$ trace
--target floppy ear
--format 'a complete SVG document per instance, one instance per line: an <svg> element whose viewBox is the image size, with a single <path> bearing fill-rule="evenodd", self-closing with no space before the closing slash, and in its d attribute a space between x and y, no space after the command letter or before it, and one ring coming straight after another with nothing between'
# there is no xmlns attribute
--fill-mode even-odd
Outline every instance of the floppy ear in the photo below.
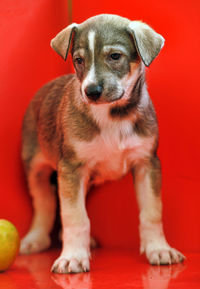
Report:
<svg viewBox="0 0 200 289"><path fill-rule="evenodd" d="M69 50L73 34L74 30L78 27L78 24L74 23L71 24L57 34L55 37L55 38L52 39L50 44L53 49L65 60L66 60Z"/></svg>
<svg viewBox="0 0 200 289"><path fill-rule="evenodd" d="M145 65L145 66L149 66L156 56L158 55L164 44L164 38L159 34L154 31L151 27L144 23L140 21L132 21L129 25L129 31L132 35L134 39L135 44L137 51Z"/></svg>

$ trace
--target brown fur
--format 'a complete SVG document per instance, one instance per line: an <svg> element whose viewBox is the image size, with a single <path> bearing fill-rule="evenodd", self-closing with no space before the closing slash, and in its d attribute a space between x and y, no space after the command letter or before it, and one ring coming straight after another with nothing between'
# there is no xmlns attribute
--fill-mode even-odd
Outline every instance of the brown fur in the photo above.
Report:
<svg viewBox="0 0 200 289"><path fill-rule="evenodd" d="M84 104L78 105L77 100L73 96L72 85L77 82L74 75L69 75L60 77L41 88L35 96L35 97L30 104L24 119L23 132L23 150L22 157L25 163L29 163L36 151L41 149L48 159L50 159L55 165L64 155L64 158L75 157L75 153L71 147L70 141L66 139L74 138L86 141L90 141L94 136L100 132L100 129L90 115L88 109ZM69 95L72 96L69 100Z"/></svg>
<svg viewBox="0 0 200 289"><path fill-rule="evenodd" d="M71 136L79 140L86 141L91 141L96 135L100 133L100 129L99 127L93 119L88 108L84 106L81 110L73 101L74 100L69 100L69 106L68 104L67 114L65 118L66 124L70 122L70 127L69 129Z"/></svg>
<svg viewBox="0 0 200 289"><path fill-rule="evenodd" d="M139 135L145 137L147 137L151 135L157 135L158 137L158 132L157 119L153 105L151 101L149 101L149 105L144 109L146 110L140 109L138 113L138 117L136 121L133 126L134 131Z"/></svg>
<svg viewBox="0 0 200 289"><path fill-rule="evenodd" d="M79 192L80 182L81 176L80 171L80 167L82 166L81 162L74 161L72 162L65 160L67 161L60 161L58 167L58 183L60 192L62 192L63 197L69 199L67 200L71 203L75 203Z"/></svg>
<svg viewBox="0 0 200 289"><path fill-rule="evenodd" d="M161 166L159 158L156 156L154 157L152 157L149 164L150 172L151 184L153 191L156 196L159 196L161 192L161 185L162 179L161 170Z"/></svg>

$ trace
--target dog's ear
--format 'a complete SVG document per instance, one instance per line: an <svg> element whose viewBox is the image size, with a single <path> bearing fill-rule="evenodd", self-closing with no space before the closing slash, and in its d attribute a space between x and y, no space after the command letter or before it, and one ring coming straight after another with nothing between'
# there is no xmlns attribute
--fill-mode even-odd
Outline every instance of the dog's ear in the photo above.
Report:
<svg viewBox="0 0 200 289"><path fill-rule="evenodd" d="M131 34L133 37L136 48L138 53L145 65L145 66L149 66L156 56L158 55L164 44L164 38L159 34L154 31L151 27L144 23L140 21L132 21L129 25L128 29Z"/></svg>
<svg viewBox="0 0 200 289"><path fill-rule="evenodd" d="M50 44L53 49L65 60L66 60L70 47L72 39L73 34L75 30L78 26L78 24L74 23L71 24L57 34L55 37L55 38L52 39Z"/></svg>

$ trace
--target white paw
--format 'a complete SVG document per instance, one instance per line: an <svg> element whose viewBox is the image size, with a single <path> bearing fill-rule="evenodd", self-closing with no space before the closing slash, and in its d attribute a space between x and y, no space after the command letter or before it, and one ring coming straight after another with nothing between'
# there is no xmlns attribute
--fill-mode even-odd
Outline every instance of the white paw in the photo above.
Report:
<svg viewBox="0 0 200 289"><path fill-rule="evenodd" d="M80 248L69 246L67 249L65 246L65 248L60 256L54 263L51 269L52 272L57 273L65 274L66 273L75 273L86 272L90 270L90 264L89 260L90 256L90 252L85 248L84 247Z"/></svg>
<svg viewBox="0 0 200 289"><path fill-rule="evenodd" d="M22 254L26 254L37 253L42 251L50 247L51 241L49 236L40 232L36 231L30 231L21 241L20 249L20 253Z"/></svg>
<svg viewBox="0 0 200 289"><path fill-rule="evenodd" d="M182 262L184 261L185 257L184 255L175 249L174 249L170 247L166 247L168 248L153 249L146 253L148 259L150 264L155 265L169 265Z"/></svg>
<svg viewBox="0 0 200 289"><path fill-rule="evenodd" d="M79 260L76 258L71 258L71 259L64 257L61 256L55 261L51 269L52 272L57 273L63 274L68 273L75 273L86 272L90 270L90 267L89 258L84 258L80 260Z"/></svg>

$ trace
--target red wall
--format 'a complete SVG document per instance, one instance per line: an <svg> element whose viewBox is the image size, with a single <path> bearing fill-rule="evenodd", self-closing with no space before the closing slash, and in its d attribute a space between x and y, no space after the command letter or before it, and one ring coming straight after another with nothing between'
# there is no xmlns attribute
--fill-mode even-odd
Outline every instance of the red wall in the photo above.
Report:
<svg viewBox="0 0 200 289"><path fill-rule="evenodd" d="M175 0L145 0L137 1L125 0L121 2L113 1L73 0L73 22L79 23L90 16L101 13L119 14L134 20L143 20L149 24L165 37L166 41L164 49L148 70L147 75L149 90L157 111L160 130L160 140L159 155L162 161L163 177L164 227L170 243L181 250L200 251L200 222L199 165L200 161L199 112L200 103L198 83L199 79L198 69L200 40L199 33L200 25L199 20L200 2L196 0L187 1ZM0 108L1 128L0 156L1 160L0 217L9 219L15 223L22 236L28 228L31 217L31 204L28 196L19 155L20 149L20 131L21 123L25 109L35 91L45 82L59 75L69 71L70 67L69 63L64 63L61 58L54 53L49 46L50 39L60 30L68 24L68 17L66 0L55 1L51 0L29 1L22 0L8 5L6 0L2 0L0 4L0 18L2 22L0 34L1 51L0 56ZM118 182L108 183L101 187L96 188L88 197L88 209L92 224L92 232L101 242L105 246L138 247L138 212L133 189L131 176L129 175Z"/></svg>
<svg viewBox="0 0 200 289"><path fill-rule="evenodd" d="M0 56L0 137L0 175L1 179L0 196L0 217L14 221L22 236L28 228L31 217L31 207L25 184L23 172L20 160L20 150L21 128L22 119L26 108L31 98L38 88L46 82L59 75L69 71L68 66L53 51L50 47L50 41L58 31L68 24L67 7L65 0L56 1L52 0L28 1L24 0L16 1L10 1L2 0L0 3L0 47L1 51Z"/></svg>

